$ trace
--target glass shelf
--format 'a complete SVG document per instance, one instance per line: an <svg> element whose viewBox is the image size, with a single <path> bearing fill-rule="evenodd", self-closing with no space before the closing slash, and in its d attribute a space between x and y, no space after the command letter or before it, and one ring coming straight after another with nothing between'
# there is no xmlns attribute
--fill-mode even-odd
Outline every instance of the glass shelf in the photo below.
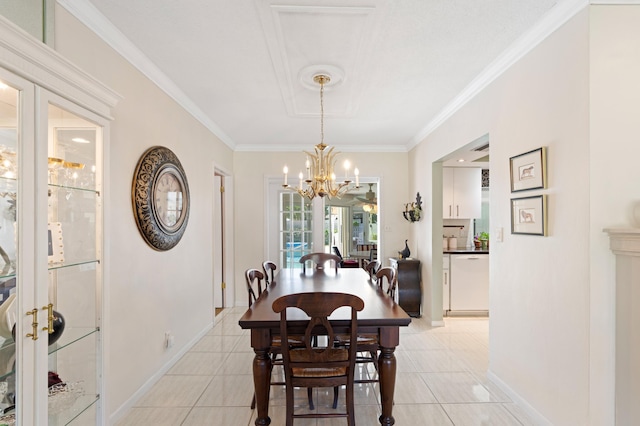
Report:
<svg viewBox="0 0 640 426"><path fill-rule="evenodd" d="M99 259L93 259L89 260L73 262L66 262L54 264L50 264L48 268L49 271L51 271L79 266L86 265L97 264L101 263Z"/></svg>
<svg viewBox="0 0 640 426"><path fill-rule="evenodd" d="M48 270L51 271L79 266L86 265L97 264L101 263L99 259L92 259L88 260L73 262L68 262L56 264L51 264L48 266ZM11 269L11 271L7 272L3 270L0 270L0 282L15 277L16 273L15 269Z"/></svg>
<svg viewBox="0 0 640 426"><path fill-rule="evenodd" d="M81 415L95 405L100 398L99 395L91 395L93 394L82 395L81 383L74 383L69 386L70 390L54 394L49 396L50 408L48 418L48 426L66 425L70 424ZM0 425L5 424L13 424L15 421L15 410L5 415L0 416ZM1 404L0 408L4 409L9 404Z"/></svg>
<svg viewBox="0 0 640 426"><path fill-rule="evenodd" d="M48 184L49 189L63 190L78 191L84 193L92 194L100 196L100 192L92 188L81 187L65 185L57 184L51 184L52 183Z"/></svg>
<svg viewBox="0 0 640 426"><path fill-rule="evenodd" d="M67 327L64 331L59 340L55 343L49 346L48 351L48 355L51 355L69 346L98 332L100 328L82 327L73 328ZM0 381L4 380L11 375L15 373L15 343L13 342L0 347ZM43 335L39 333L39 337L46 338L47 334L43 331Z"/></svg>
<svg viewBox="0 0 640 426"><path fill-rule="evenodd" d="M50 406L50 411L48 421L48 426L66 425L70 424L83 413L95 404L96 404L100 397L99 395L91 394L77 396L73 394L66 398L70 399L76 397L76 399L72 401L68 401L68 407L66 406L57 413L51 411L57 411ZM65 398L64 393L48 397L51 398ZM64 401L60 404L60 405L64 404Z"/></svg>

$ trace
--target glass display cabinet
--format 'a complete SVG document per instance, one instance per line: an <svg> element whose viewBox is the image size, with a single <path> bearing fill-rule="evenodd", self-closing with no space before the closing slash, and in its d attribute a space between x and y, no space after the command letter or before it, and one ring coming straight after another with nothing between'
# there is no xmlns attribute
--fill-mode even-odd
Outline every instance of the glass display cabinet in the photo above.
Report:
<svg viewBox="0 0 640 426"><path fill-rule="evenodd" d="M37 43L4 20L0 20L0 57L0 425L34 425L101 424L103 417L101 399L103 392L102 340L103 270L103 191L102 176L105 140L108 134L109 113L117 97L102 85L71 65L43 44Z"/></svg>

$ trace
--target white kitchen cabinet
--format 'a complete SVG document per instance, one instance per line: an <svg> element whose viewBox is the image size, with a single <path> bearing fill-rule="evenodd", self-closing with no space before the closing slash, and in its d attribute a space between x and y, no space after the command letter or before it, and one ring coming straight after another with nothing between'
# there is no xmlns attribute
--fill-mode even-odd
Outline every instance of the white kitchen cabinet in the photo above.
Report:
<svg viewBox="0 0 640 426"><path fill-rule="evenodd" d="M443 278L442 282L443 286L443 314L446 314L450 309L450 254L443 254Z"/></svg>
<svg viewBox="0 0 640 426"><path fill-rule="evenodd" d="M118 96L43 45L0 18L0 40L10 40L12 48L0 41L0 105L0 203L0 425L98 425L104 417L102 410L102 285L104 264L102 230L103 190L102 183L103 147L108 136L109 113Z"/></svg>
<svg viewBox="0 0 640 426"><path fill-rule="evenodd" d="M450 308L452 312L459 311L489 311L489 254L464 254L456 255L452 254L450 257Z"/></svg>
<svg viewBox="0 0 640 426"><path fill-rule="evenodd" d="M460 218L464 219L481 218L481 168L465 168L443 167L443 218L448 219L453 219Z"/></svg>

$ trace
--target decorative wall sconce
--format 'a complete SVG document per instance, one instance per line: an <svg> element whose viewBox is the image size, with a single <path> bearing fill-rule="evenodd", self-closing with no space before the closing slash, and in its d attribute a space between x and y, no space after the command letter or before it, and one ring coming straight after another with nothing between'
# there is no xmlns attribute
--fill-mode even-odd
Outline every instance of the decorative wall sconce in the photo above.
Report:
<svg viewBox="0 0 640 426"><path fill-rule="evenodd" d="M422 205L421 201L421 197L418 191L416 196L416 200L417 201L405 204L405 210L403 213L404 218L408 221L412 223L420 220L422 211L421 206Z"/></svg>

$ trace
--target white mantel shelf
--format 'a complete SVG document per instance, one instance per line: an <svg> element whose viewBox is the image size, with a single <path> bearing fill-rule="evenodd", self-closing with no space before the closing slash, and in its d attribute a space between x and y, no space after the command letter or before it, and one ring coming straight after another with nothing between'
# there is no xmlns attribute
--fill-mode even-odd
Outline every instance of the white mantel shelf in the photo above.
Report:
<svg viewBox="0 0 640 426"><path fill-rule="evenodd" d="M640 286L636 285L640 282L640 228L608 228L603 231L608 232L610 239L610 248L616 256L616 300L615 315L616 319L615 332L615 426L636 425L640 415L640 330L637 326L640 322Z"/></svg>
<svg viewBox="0 0 640 426"><path fill-rule="evenodd" d="M610 249L617 255L640 256L640 228L607 228L603 230L610 235Z"/></svg>

